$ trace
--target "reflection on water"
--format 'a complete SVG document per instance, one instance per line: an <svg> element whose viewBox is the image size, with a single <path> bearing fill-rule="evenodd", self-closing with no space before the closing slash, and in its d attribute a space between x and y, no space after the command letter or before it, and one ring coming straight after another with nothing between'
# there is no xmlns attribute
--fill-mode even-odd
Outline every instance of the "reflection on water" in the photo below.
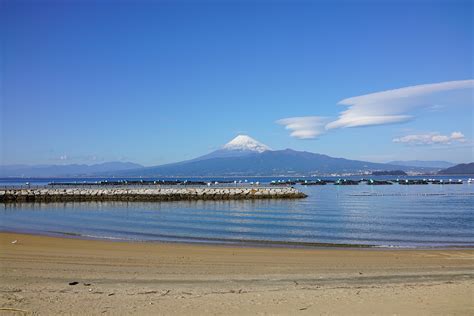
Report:
<svg viewBox="0 0 474 316"><path fill-rule="evenodd" d="M356 244L405 247L458 246L474 246L474 185L460 185L388 186L371 186L365 185L341 187L331 185L299 188L309 195L308 199L294 200L208 201L154 202L96 202L31 204L2 204L0 211L0 230L69 234L100 238L136 240L219 242L253 241L280 242Z"/></svg>

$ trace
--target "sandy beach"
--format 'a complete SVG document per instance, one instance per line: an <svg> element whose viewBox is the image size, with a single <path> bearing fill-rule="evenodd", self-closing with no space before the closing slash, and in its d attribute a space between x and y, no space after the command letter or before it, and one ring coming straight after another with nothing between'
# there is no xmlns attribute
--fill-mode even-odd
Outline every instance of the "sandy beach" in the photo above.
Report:
<svg viewBox="0 0 474 316"><path fill-rule="evenodd" d="M63 314L114 315L118 314L167 315L325 315L333 314L354 315L434 315L469 315L474 313L474 249L447 250L327 249L255 248L229 246L97 241L6 233L0 233L0 314L11 315L35 314L42 315Z"/></svg>

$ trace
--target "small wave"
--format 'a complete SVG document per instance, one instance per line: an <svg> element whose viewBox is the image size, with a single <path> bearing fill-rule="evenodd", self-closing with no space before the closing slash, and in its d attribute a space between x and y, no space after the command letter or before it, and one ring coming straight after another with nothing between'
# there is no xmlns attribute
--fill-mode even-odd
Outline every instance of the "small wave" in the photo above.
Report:
<svg viewBox="0 0 474 316"><path fill-rule="evenodd" d="M393 245L376 245L371 248L387 248L404 249L415 249L419 247L413 246L409 246Z"/></svg>
<svg viewBox="0 0 474 316"><path fill-rule="evenodd" d="M94 235L84 234L85 235L80 235L81 237L95 239L115 240L120 241L140 241L142 240L130 238L126 238L109 236Z"/></svg>

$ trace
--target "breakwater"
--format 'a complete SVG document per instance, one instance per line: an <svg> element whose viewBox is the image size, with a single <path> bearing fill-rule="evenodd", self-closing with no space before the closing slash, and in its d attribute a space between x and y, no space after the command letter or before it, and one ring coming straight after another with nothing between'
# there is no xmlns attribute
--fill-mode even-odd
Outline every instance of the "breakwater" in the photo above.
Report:
<svg viewBox="0 0 474 316"><path fill-rule="evenodd" d="M63 188L48 188L22 188L18 189L14 188L0 190L0 203L31 202L68 202L91 201L167 201L190 200L227 200L250 199L287 199L306 198L305 194L292 187L205 187L163 188L116 188L112 187L92 188L77 187Z"/></svg>

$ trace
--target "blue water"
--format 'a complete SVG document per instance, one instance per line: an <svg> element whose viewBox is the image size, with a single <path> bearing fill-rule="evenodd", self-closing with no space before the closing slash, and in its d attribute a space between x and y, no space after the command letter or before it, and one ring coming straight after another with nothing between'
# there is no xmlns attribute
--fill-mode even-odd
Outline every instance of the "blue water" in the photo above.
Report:
<svg viewBox="0 0 474 316"><path fill-rule="evenodd" d="M108 202L0 204L0 230L46 234L65 234L85 237L141 241L204 242L222 243L263 242L268 243L317 243L367 245L387 247L474 247L474 184L450 185L420 185L404 186L396 184L389 186L370 186L362 183L356 186L295 186L309 195L307 199L288 200L224 201L136 202Z"/></svg>

